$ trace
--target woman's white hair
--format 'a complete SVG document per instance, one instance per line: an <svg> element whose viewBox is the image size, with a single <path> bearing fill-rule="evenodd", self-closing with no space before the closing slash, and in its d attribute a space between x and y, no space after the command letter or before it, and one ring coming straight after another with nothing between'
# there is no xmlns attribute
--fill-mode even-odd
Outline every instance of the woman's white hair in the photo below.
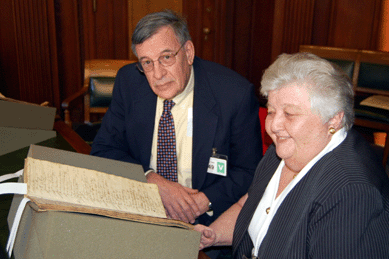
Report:
<svg viewBox="0 0 389 259"><path fill-rule="evenodd" d="M307 87L310 98L311 109L320 115L324 124L332 118L340 112L344 111L344 116L341 124L348 130L353 126L354 120L354 112L353 108L354 102L354 91L350 79L341 68L332 63L313 54L309 53L297 53L295 54L281 54L273 64L267 69L266 69L262 78L260 93L267 98L270 91L277 90L287 86L292 83L296 83L302 87Z"/></svg>

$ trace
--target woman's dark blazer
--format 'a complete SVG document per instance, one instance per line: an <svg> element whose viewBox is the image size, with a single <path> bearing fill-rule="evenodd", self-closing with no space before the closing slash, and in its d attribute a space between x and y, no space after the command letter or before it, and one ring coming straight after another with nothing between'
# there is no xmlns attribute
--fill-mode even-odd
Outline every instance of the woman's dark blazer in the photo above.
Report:
<svg viewBox="0 0 389 259"><path fill-rule="evenodd" d="M352 258L389 258L389 189L388 179L377 156L366 141L355 130L350 130L345 140L336 148L318 161L285 198L273 219L266 235L259 250L259 258ZM240 258L244 255L250 258L253 245L247 231L250 221L269 181L281 161L276 155L274 146L271 146L257 168L254 180L248 192L248 198L238 217L234 232L233 243L233 252L234 258Z"/></svg>

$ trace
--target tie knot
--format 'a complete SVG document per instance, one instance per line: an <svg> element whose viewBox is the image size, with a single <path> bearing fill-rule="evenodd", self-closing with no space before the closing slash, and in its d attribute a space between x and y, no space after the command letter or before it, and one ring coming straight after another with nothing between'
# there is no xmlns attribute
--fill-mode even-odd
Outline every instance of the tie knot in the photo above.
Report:
<svg viewBox="0 0 389 259"><path fill-rule="evenodd" d="M172 100L164 100L164 111L170 111L175 104Z"/></svg>

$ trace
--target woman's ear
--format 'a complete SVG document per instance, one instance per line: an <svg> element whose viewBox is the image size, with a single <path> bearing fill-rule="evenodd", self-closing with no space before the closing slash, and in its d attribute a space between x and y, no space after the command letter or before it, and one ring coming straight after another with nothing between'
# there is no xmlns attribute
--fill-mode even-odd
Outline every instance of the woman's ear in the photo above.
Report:
<svg viewBox="0 0 389 259"><path fill-rule="evenodd" d="M189 40L185 43L184 48L187 59L189 65L192 65L194 60L195 54L195 50L194 45L192 41Z"/></svg>
<svg viewBox="0 0 389 259"><path fill-rule="evenodd" d="M338 113L337 113L333 118L329 120L329 124L328 122L330 128L334 128L336 131L340 129L342 126L342 121L344 116L344 112L342 111Z"/></svg>

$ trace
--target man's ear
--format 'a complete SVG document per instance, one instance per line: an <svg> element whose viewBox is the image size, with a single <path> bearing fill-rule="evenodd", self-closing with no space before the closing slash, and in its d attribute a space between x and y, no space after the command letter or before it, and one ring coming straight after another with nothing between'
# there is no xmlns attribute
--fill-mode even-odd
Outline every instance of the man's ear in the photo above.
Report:
<svg viewBox="0 0 389 259"><path fill-rule="evenodd" d="M192 65L194 60L195 54L195 50L194 45L192 41L189 40L185 43L184 48L185 52L188 62L189 65Z"/></svg>
<svg viewBox="0 0 389 259"><path fill-rule="evenodd" d="M342 126L342 121L344 116L344 112L342 111L338 113L333 117L333 118L329 120L329 127L331 127L337 130L339 130Z"/></svg>

